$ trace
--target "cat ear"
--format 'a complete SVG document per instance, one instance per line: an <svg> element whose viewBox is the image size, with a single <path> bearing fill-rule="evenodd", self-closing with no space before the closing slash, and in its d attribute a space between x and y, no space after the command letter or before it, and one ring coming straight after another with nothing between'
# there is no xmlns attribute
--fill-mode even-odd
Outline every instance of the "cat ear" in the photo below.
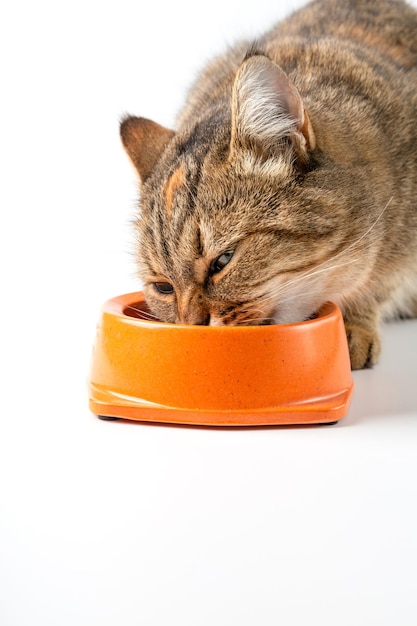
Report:
<svg viewBox="0 0 417 626"><path fill-rule="evenodd" d="M120 126L120 133L122 142L126 151L138 173L142 184L147 179L168 142L175 135L174 131L168 129L148 119L135 117L127 117L122 122Z"/></svg>
<svg viewBox="0 0 417 626"><path fill-rule="evenodd" d="M284 138L290 139L298 157L305 159L309 149L313 149L315 145L314 133L300 94L285 72L273 61L262 55L255 55L247 58L239 68L234 83L232 99L232 151L244 148L254 150L265 158L277 153L282 146Z"/></svg>

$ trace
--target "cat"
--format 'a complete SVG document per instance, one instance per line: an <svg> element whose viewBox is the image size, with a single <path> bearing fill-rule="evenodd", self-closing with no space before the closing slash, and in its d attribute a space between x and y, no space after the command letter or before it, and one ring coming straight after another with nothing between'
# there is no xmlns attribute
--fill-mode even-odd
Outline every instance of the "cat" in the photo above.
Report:
<svg viewBox="0 0 417 626"><path fill-rule="evenodd" d="M312 318L324 302L332 299L342 310L347 334L352 369L373 367L380 355L379 325L382 319L417 316L417 11L401 0L315 0L286 18L254 42L240 42L208 64L189 91L186 103L179 115L175 132L145 118L127 116L121 121L121 140L138 174L140 183L140 208L136 226L138 241L138 271L150 310L159 320L184 324L243 325L296 322Z"/></svg>

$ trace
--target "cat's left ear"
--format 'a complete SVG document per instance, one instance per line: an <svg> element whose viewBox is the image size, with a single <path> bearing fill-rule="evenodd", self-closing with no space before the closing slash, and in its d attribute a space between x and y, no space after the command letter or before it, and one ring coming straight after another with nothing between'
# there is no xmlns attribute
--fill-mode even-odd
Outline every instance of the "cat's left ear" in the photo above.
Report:
<svg viewBox="0 0 417 626"><path fill-rule="evenodd" d="M238 151L243 148L252 150L266 158L276 155L282 150L284 138L290 140L297 157L306 160L308 151L315 147L315 138L313 129L299 92L286 73L275 62L259 53L244 60L237 73L233 87L232 104L232 132L231 151Z"/></svg>

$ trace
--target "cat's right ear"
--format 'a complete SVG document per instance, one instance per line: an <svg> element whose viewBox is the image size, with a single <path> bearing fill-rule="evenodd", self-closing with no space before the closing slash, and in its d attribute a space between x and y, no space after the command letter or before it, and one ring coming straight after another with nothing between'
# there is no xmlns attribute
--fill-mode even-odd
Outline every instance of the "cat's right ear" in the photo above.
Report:
<svg viewBox="0 0 417 626"><path fill-rule="evenodd" d="M121 121L120 132L122 142L125 149L137 172L142 183L147 179L154 167L165 147L174 135L174 131L168 129L148 119L130 116Z"/></svg>

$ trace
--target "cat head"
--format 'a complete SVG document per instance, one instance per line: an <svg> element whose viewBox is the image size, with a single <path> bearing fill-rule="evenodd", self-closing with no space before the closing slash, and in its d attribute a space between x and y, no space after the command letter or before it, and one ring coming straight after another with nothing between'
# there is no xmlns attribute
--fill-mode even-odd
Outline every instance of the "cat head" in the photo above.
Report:
<svg viewBox="0 0 417 626"><path fill-rule="evenodd" d="M310 317L329 296L329 272L319 271L332 256L340 243L337 225L338 197L330 181L322 180L317 185L318 155L314 130L298 90L279 66L262 54L252 54L244 60L220 99L198 112L192 125L183 125L176 133L144 118L128 117L121 124L121 140L140 178L140 214L137 221L139 274L150 310L161 320L182 323L220 325L253 324L299 321Z"/></svg>

